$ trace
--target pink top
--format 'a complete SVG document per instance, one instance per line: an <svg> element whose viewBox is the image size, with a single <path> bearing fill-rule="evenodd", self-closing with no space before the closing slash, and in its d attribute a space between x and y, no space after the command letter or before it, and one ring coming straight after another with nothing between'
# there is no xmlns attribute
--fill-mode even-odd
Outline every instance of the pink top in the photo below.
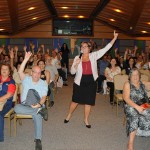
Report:
<svg viewBox="0 0 150 150"><path fill-rule="evenodd" d="M88 75L92 74L91 63L90 61L85 61L87 62L82 62L82 70L83 70L82 74L87 75Z"/></svg>

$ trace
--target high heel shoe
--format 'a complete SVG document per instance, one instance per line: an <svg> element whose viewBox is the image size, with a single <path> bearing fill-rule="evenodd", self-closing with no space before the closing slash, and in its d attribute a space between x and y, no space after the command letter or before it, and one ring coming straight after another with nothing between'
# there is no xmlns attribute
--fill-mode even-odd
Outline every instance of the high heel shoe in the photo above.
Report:
<svg viewBox="0 0 150 150"><path fill-rule="evenodd" d="M89 128L91 128L91 125L87 124L84 122L86 127Z"/></svg>
<svg viewBox="0 0 150 150"><path fill-rule="evenodd" d="M68 123L70 121L65 119L64 122L64 123Z"/></svg>
<svg viewBox="0 0 150 150"><path fill-rule="evenodd" d="M86 125L87 128L91 128L91 125Z"/></svg>

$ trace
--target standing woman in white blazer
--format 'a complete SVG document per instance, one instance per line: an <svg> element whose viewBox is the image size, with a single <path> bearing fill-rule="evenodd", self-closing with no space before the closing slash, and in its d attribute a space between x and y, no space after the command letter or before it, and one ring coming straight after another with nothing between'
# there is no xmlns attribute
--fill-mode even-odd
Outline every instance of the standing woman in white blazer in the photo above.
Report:
<svg viewBox="0 0 150 150"><path fill-rule="evenodd" d="M82 55L78 56L76 56L73 62L71 69L71 74L75 74L75 77L73 87L73 92L72 101L69 110L69 112L65 120L64 119L64 123L68 123L72 115L72 114L78 105L78 104L82 104L85 106L84 115L84 121L85 125L87 128L91 128L91 126L89 123L89 115L91 110L91 106L94 106L95 104L96 92L96 88L97 86L96 81L98 77L97 68L97 60L103 56L112 46L116 40L119 34L114 32L114 37L108 45L102 49L99 50L94 52L90 53L90 46L88 42L82 42L81 45L81 49Z"/></svg>

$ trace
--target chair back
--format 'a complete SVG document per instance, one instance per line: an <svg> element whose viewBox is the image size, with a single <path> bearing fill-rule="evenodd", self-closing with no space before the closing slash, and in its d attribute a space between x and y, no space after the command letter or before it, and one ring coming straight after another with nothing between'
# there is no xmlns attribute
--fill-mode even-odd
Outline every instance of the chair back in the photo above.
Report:
<svg viewBox="0 0 150 150"><path fill-rule="evenodd" d="M147 94L150 99L150 91L148 91Z"/></svg>
<svg viewBox="0 0 150 150"><path fill-rule="evenodd" d="M115 76L114 77L114 84L115 90L123 90L124 83L127 81L128 81L128 75L117 75Z"/></svg>
<svg viewBox="0 0 150 150"><path fill-rule="evenodd" d="M149 80L148 76L144 74L141 74L141 81L145 81L148 82Z"/></svg>
<svg viewBox="0 0 150 150"><path fill-rule="evenodd" d="M150 80L150 71L148 70L139 70L141 74L147 75L148 77L149 82Z"/></svg>
<svg viewBox="0 0 150 150"><path fill-rule="evenodd" d="M13 96L13 102L17 103L15 102L17 102L18 90L18 84L16 84L16 88L15 92Z"/></svg>
<svg viewBox="0 0 150 150"><path fill-rule="evenodd" d="M25 72L25 74L31 75L31 73L32 69L26 68L24 72Z"/></svg>
<svg viewBox="0 0 150 150"><path fill-rule="evenodd" d="M126 70L124 68L121 72L122 75L125 75L126 74Z"/></svg>

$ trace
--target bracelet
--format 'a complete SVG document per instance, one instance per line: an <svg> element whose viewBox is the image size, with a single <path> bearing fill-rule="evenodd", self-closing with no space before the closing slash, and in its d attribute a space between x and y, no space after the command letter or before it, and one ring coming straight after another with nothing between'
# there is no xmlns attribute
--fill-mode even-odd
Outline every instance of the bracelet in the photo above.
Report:
<svg viewBox="0 0 150 150"><path fill-rule="evenodd" d="M42 104L38 103L41 107L42 107Z"/></svg>

